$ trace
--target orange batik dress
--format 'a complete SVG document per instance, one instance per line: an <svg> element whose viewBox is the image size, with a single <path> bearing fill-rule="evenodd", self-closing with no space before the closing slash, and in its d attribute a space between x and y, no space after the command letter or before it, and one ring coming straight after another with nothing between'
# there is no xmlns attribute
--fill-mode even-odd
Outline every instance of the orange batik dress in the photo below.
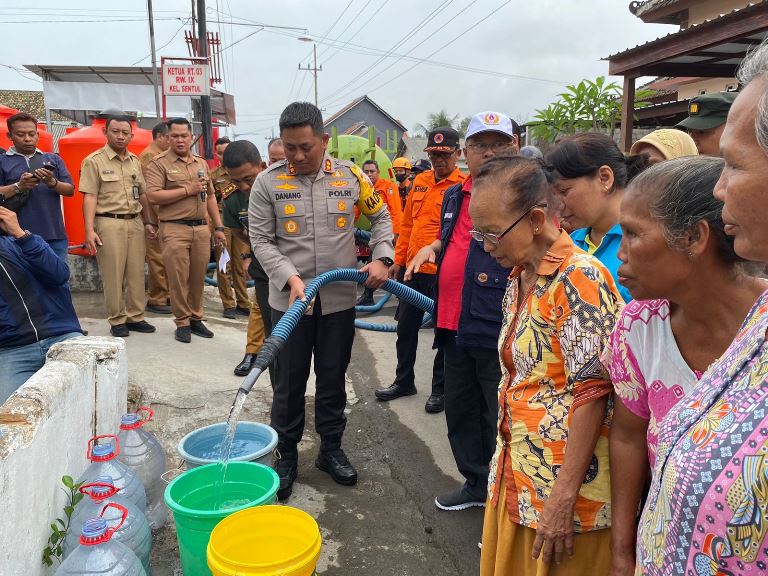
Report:
<svg viewBox="0 0 768 576"><path fill-rule="evenodd" d="M623 303L610 273L601 263L575 246L568 235L563 233L550 249L538 267L536 283L517 308L521 269L513 269L503 304L504 318L499 343L503 377L499 389L499 429L496 452L491 462L489 478L489 504L483 541L483 575L503 573L488 567L504 565L504 574L555 574L550 568L530 559L533 540L540 515L565 458L571 414L580 406L611 393L611 383L599 359ZM573 531L578 535L599 531L587 539L575 539L575 552L594 569L609 558L608 539L610 523L610 481L608 461L608 436L610 413L608 409L596 447L575 504ZM499 553L510 548L508 543L494 541L497 558L489 559L489 517L496 523L505 522L529 529L514 535L525 546L513 554L518 558L500 559ZM570 568L558 573L579 574L578 560L574 558L561 564ZM497 509L501 503L507 514Z"/></svg>

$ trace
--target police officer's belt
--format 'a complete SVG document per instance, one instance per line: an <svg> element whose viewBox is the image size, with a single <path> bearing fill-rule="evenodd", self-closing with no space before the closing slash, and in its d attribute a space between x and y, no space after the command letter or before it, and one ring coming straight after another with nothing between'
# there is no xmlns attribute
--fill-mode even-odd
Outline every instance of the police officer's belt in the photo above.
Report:
<svg viewBox="0 0 768 576"><path fill-rule="evenodd" d="M126 220L136 218L140 213L128 214L106 213L97 213L96 216L99 217L104 217L118 219L122 219Z"/></svg>
<svg viewBox="0 0 768 576"><path fill-rule="evenodd" d="M207 220L203 219L195 220L191 220L179 219L177 220L160 220L160 222L165 223L170 223L181 224L189 226L194 226L207 225Z"/></svg>

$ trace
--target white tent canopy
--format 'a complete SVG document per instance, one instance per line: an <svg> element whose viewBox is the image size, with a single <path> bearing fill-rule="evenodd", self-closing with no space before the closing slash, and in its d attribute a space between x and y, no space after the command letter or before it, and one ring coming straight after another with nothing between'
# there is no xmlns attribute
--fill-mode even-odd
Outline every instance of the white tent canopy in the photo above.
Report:
<svg viewBox="0 0 768 576"><path fill-rule="evenodd" d="M43 80L44 96L47 110L55 110L72 119L85 123L89 112L96 112L109 108L115 108L147 117L156 118L152 67L110 67L39 65L24 65ZM230 95L212 88L211 93L211 113L230 124L236 124L234 98ZM192 99L188 96L169 96L166 101L166 116L192 117L193 112Z"/></svg>

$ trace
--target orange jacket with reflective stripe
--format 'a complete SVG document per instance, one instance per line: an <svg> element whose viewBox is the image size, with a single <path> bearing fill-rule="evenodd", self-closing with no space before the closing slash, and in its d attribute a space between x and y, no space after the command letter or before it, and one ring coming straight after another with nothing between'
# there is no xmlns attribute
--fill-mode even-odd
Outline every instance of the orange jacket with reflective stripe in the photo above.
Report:
<svg viewBox="0 0 768 576"><path fill-rule="evenodd" d="M382 199L387 205L392 223L393 233L397 236L400 232L400 226L402 211L401 202L397 185L390 181L383 178L379 178L373 187L379 194Z"/></svg>
<svg viewBox="0 0 768 576"><path fill-rule="evenodd" d="M396 246L395 263L402 266L407 265L421 248L430 244L438 237L443 196L448 188L465 180L468 177L457 168L448 176L436 183L434 171L430 170L421 173L415 177L411 191L407 199L400 223L400 235ZM420 269L420 273L435 274L437 270L435 264L423 264Z"/></svg>
<svg viewBox="0 0 768 576"><path fill-rule="evenodd" d="M401 203L398 189L396 185L390 181L382 178L379 178L374 186L374 190L376 190L382 200L387 206L392 222L393 235L398 235L400 230L400 224L402 212ZM355 222L360 217L359 209L355 206Z"/></svg>

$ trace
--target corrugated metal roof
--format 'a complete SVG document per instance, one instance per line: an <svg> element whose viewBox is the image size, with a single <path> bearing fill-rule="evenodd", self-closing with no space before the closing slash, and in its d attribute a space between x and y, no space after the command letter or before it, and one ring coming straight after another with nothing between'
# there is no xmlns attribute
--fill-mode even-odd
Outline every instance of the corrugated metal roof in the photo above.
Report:
<svg viewBox="0 0 768 576"><path fill-rule="evenodd" d="M354 100L345 106L340 110L324 121L324 126L327 127L332 124L347 112L366 100L374 107L387 117L400 128L403 133L407 132L406 127L377 104L372 99L366 95L364 95Z"/></svg>
<svg viewBox="0 0 768 576"><path fill-rule="evenodd" d="M673 5L679 2L679 0L647 0L644 2L632 2L630 5L630 12L639 17L653 10L668 6Z"/></svg>
<svg viewBox="0 0 768 576"><path fill-rule="evenodd" d="M760 2L752 3L745 7L740 9L736 9L726 14L722 14L717 18L710 19L683 29L635 46L613 54L603 58L603 60L610 60L618 57L622 57L637 51L641 51L659 41L673 37L682 38L702 29L724 24L738 16L742 16L751 12L757 12L768 9L768 0L761 0Z"/></svg>

